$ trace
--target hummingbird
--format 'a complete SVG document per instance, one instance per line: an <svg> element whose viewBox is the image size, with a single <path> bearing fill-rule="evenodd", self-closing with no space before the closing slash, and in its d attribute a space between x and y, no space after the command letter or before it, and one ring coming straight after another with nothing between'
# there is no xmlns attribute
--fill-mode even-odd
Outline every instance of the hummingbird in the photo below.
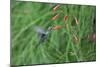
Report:
<svg viewBox="0 0 100 67"><path fill-rule="evenodd" d="M37 32L38 36L39 39L38 44L37 46L43 43L47 40L49 35L51 31L56 30L62 28L62 26L57 25L53 27L49 26L51 27L48 27L47 31L42 28L38 26L34 26L34 30Z"/></svg>
<svg viewBox="0 0 100 67"><path fill-rule="evenodd" d="M34 26L34 30L35 30L38 36L37 37L39 41L38 42L36 46L37 49L37 45L38 46L46 41L47 41L49 33L50 33L52 28L50 26L47 30L47 31L44 29L38 26Z"/></svg>

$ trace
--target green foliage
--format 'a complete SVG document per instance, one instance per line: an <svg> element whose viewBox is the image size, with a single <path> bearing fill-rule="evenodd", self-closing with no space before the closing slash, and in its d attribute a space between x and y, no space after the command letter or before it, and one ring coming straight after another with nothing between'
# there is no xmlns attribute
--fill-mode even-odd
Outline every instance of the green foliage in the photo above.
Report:
<svg viewBox="0 0 100 67"><path fill-rule="evenodd" d="M52 10L52 6L51 6L47 3L43 3L25 2L20 2L16 1L18 2L14 2L14 4L11 4L11 64L14 65L22 65L37 64L41 64L60 63L71 62L88 61L92 61L96 60L96 42L94 41L90 42L87 37L88 35L92 33L96 34L95 29L96 29L95 26L96 22L94 20L96 17L96 8L95 6L75 5L63 5L61 4L59 9L54 12ZM54 30L49 34L48 38L49 39L42 43L40 43L40 45L36 48L34 47L38 45L38 43L39 39L37 35L37 33L33 28L34 25L40 26L46 30L50 27L56 25L60 25L64 27L58 30ZM69 16L66 22L68 25L68 29L65 28L65 25L63 20L65 15ZM51 18L60 12L60 15L60 17L53 21ZM79 37L79 42L74 42L73 34L74 34ZM75 21L73 21L73 16L77 17L78 21L79 21L79 25L77 25L76 26ZM73 30L72 28L71 30L72 24L72 22L74 23ZM76 32L77 28L80 31ZM61 9L64 12L62 13L61 14ZM72 32L70 31L72 30Z"/></svg>

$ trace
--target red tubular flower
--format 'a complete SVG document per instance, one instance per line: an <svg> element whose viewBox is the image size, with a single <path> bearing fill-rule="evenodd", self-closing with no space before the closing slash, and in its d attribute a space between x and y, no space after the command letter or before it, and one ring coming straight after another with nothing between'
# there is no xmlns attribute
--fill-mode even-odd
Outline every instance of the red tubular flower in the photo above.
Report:
<svg viewBox="0 0 100 67"><path fill-rule="evenodd" d="M68 16L64 16L64 23L68 18Z"/></svg>
<svg viewBox="0 0 100 67"><path fill-rule="evenodd" d="M53 11L55 11L61 6L59 4L57 5L53 8Z"/></svg>
<svg viewBox="0 0 100 67"><path fill-rule="evenodd" d="M63 27L59 25L56 26L51 29L54 30L61 29Z"/></svg>
<svg viewBox="0 0 100 67"><path fill-rule="evenodd" d="M59 14L56 14L53 18L52 16L52 20L56 20L59 16Z"/></svg>
<svg viewBox="0 0 100 67"><path fill-rule="evenodd" d="M68 23L67 25L66 21L68 18L68 16L64 16L64 25L65 23L67 30L68 28Z"/></svg>

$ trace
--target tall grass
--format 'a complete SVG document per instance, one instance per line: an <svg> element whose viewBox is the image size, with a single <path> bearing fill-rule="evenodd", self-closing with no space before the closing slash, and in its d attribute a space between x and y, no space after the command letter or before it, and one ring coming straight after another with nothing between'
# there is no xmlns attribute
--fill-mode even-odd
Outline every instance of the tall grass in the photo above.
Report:
<svg viewBox="0 0 100 67"><path fill-rule="evenodd" d="M54 13L52 10L53 7L51 6L47 3L43 3L25 2L20 2L16 1L18 2L14 2L14 4L11 4L11 43L11 64L14 65L23 65L38 64L42 64L61 63L70 62L89 61L95 61L96 59L96 43L95 41L91 41L87 38L88 36L89 35L93 33L96 34L95 27L95 23L97 23L93 20L96 18L96 8L95 6L75 5L67 5L61 4L59 9L57 9ZM38 48L35 48L36 45L38 45L39 40L37 32L33 29L33 27L34 25L39 26L45 29L46 30L49 28L47 27L52 27L56 25L60 25L64 28L62 28L58 30L54 30L48 35L48 39L44 42L39 44ZM69 16L67 17L69 18L65 21L68 25L68 29L66 29L65 25L63 20L65 15ZM60 17L55 20L51 20L52 17L57 14L60 14ZM80 24L76 25L74 19L73 21L73 16L77 17L79 23ZM74 37L73 39L73 34L78 37L78 40L80 41L75 41ZM63 11L61 14L61 10ZM75 31L78 30L78 32ZM73 22L73 27L72 25Z"/></svg>

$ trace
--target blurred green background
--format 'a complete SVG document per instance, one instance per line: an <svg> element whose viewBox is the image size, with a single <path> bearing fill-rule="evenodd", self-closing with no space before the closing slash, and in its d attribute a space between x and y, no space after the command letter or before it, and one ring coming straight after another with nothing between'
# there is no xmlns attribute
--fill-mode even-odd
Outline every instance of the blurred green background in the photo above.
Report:
<svg viewBox="0 0 100 67"><path fill-rule="evenodd" d="M18 2L12 1L11 4L11 64L14 65L23 65L38 64L42 64L61 63L73 62L88 61L95 61L96 59L96 43L95 39L96 33L96 6L82 5L70 5L60 4L60 7L55 11L52 10L53 8L56 4L43 3L29 2L24 2L16 1ZM47 40L39 45L38 48L35 48L36 45L38 45L39 37L38 39L37 33L33 28L34 25L44 28L46 31L48 28L49 27L57 25L62 25L60 26L64 27L58 30L53 30L49 35ZM64 20L63 20L66 15L68 16L68 20L67 18L66 22L68 25L68 29L65 28ZM61 15L55 20L51 20L52 17L57 14ZM75 21L73 18L74 15L78 20L79 24L77 25L76 26ZM73 36L73 33L78 39L78 41L77 42ZM78 29L78 33L77 31Z"/></svg>

